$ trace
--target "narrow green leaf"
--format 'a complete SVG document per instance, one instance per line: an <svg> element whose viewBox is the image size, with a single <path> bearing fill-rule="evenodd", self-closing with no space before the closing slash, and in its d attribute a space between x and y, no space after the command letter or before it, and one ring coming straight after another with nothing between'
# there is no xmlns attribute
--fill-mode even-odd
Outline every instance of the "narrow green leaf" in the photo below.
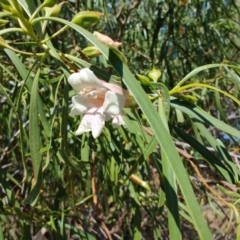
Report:
<svg viewBox="0 0 240 240"><path fill-rule="evenodd" d="M68 224L65 224L65 226L66 228L71 230L72 231L77 235L74 235L80 238L80 239L87 240L96 240L96 238L92 235L86 232L81 230L78 228Z"/></svg>
<svg viewBox="0 0 240 240"><path fill-rule="evenodd" d="M231 172L221 161L218 157L217 157L202 144L199 142L194 138L188 134L181 130L175 126L174 125L170 125L173 130L185 141L189 144L205 158L222 176L226 181L231 182L232 182L233 176Z"/></svg>
<svg viewBox="0 0 240 240"><path fill-rule="evenodd" d="M3 11L5 12L0 12L0 18L2 18L13 15L11 12Z"/></svg>
<svg viewBox="0 0 240 240"><path fill-rule="evenodd" d="M164 183L166 198L166 202L168 209L168 226L170 239L173 240L182 239L181 235L179 217L179 211L178 204L177 191L176 178L174 173L164 152L162 154L162 162L164 179Z"/></svg>
<svg viewBox="0 0 240 240"><path fill-rule="evenodd" d="M24 0L18 0L18 2L24 10L26 14L30 17L32 12L33 12L34 2L32 1L26 0L28 1ZM31 6L31 10L30 8Z"/></svg>
<svg viewBox="0 0 240 240"><path fill-rule="evenodd" d="M175 240L180 239L178 240L182 239L180 229L179 212L178 203L177 192L178 192L175 173L174 172L169 163L169 161L168 157L164 151L161 152L162 170L163 168L164 183L166 199L166 203L168 208L168 226L170 239ZM165 86L160 89L164 92L161 92L164 97L165 94L164 98L159 97L158 104L158 112L160 117L163 121L163 123L167 131L169 132L168 123L167 118L168 118L170 102L169 95L166 87ZM166 109L167 107L167 115L166 112L165 107Z"/></svg>
<svg viewBox="0 0 240 240"><path fill-rule="evenodd" d="M225 146L224 145L221 141L220 139L216 139L217 145L218 143L217 148L217 150L222 157L223 157L224 161L229 167L229 169L231 169L233 173L234 178L234 182L235 182L239 181L240 173L240 171L238 167L235 162L233 162L232 158L229 153Z"/></svg>
<svg viewBox="0 0 240 240"><path fill-rule="evenodd" d="M194 123L202 134L212 147L213 147L220 158L222 161L223 159L225 164L228 168L230 173L231 172L232 173L231 176L231 181L229 182L233 183L236 181L238 181L237 172L239 172L239 170L237 170L237 168L235 164L232 164L232 160L228 153L223 144L219 144L218 139L215 139L209 132L203 124L195 121L193 121Z"/></svg>
<svg viewBox="0 0 240 240"><path fill-rule="evenodd" d="M132 207L133 221L132 219L133 223L132 225L131 223L132 233L133 231L132 238L133 240L137 240L142 239L141 228L141 223L140 218L141 220L141 215L140 210L138 204L135 203L137 202L133 202Z"/></svg>
<svg viewBox="0 0 240 240"><path fill-rule="evenodd" d="M128 179L132 173L133 174L136 171L138 167L142 165L144 161L148 158L151 153L153 153L156 148L157 144L158 144L157 139L153 136L142 153L141 154L137 161L136 162L132 167L129 172L126 179Z"/></svg>
<svg viewBox="0 0 240 240"><path fill-rule="evenodd" d="M38 101L38 110L40 117L42 125L44 129L44 131L45 133L48 138L52 135L51 131L51 127L49 121L46 117L45 111L44 109L44 105L42 101ZM40 97L38 94L38 99L40 99Z"/></svg>
<svg viewBox="0 0 240 240"><path fill-rule="evenodd" d="M234 84L234 88L235 88L234 92L234 96L236 97L239 96L240 92L240 86L239 81L240 83L239 77L235 72L227 67L225 67L226 70L229 76L228 75L228 79L232 81Z"/></svg>
<svg viewBox="0 0 240 240"><path fill-rule="evenodd" d="M240 199L240 194L237 192L232 191L228 190L221 186L222 185L217 184L216 187L222 192L228 196L231 197L235 198Z"/></svg>
<svg viewBox="0 0 240 240"><path fill-rule="evenodd" d="M228 67L236 68L236 66L224 64L209 64L207 65L201 66L197 68L196 68L193 70L182 79L171 91L173 91L173 89L176 89L188 80L198 73L202 71L207 70L211 68Z"/></svg>
<svg viewBox="0 0 240 240"><path fill-rule="evenodd" d="M25 80L26 85L29 90L31 89L32 84L32 80L30 76L29 71L28 72L24 65L18 57L16 53L10 50L6 49L4 49L4 50L13 63L23 80Z"/></svg>
<svg viewBox="0 0 240 240"><path fill-rule="evenodd" d="M0 85L0 93L7 98L6 99L6 100L10 106L14 109L15 113L17 113L17 110L16 112L15 106L11 99L7 93L1 83Z"/></svg>
<svg viewBox="0 0 240 240"><path fill-rule="evenodd" d="M240 131L239 131L235 128L234 128L219 120L209 114L203 110L199 107L191 103L190 103L183 101L180 100L174 97L171 97L171 106L177 109L179 109L183 112L195 119L200 120L200 122L205 123L211 124L213 126L224 132L229 133L229 134L240 138Z"/></svg>
<svg viewBox="0 0 240 240"><path fill-rule="evenodd" d="M0 224L0 240L4 240L4 237L3 233L2 224Z"/></svg>
<svg viewBox="0 0 240 240"><path fill-rule="evenodd" d="M32 87L31 92L30 106L29 115L29 134L31 159L33 167L34 175L34 179L35 183L31 192L29 198L27 202L30 204L34 204L39 194L40 189L41 185L42 175L42 157L40 151L41 147L42 147L39 122L38 113L38 83L40 72L40 68L39 68L35 76Z"/></svg>
<svg viewBox="0 0 240 240"><path fill-rule="evenodd" d="M227 119L222 106L221 101L220 95L218 91L214 91L215 100L217 108L221 117L224 122L227 122ZM218 79L215 84L215 87L218 88Z"/></svg>

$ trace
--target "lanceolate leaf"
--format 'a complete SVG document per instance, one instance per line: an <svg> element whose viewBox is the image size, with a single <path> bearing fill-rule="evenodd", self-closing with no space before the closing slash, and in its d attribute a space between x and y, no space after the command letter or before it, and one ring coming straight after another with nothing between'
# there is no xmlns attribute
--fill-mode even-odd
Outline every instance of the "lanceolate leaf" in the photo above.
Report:
<svg viewBox="0 0 240 240"><path fill-rule="evenodd" d="M194 138L180 129L173 125L171 125L171 129L172 127L180 137L189 144L205 158L214 168L218 170L219 174L221 174L225 180L232 183L234 178L232 172L222 163L222 159L217 157L209 150L203 145Z"/></svg>
<svg viewBox="0 0 240 240"><path fill-rule="evenodd" d="M194 118L195 118L203 123L207 123L212 125L220 130L230 134L231 135L235 136L240 138L240 131L237 130L237 129L230 126L214 117L209 114L197 106L193 104L182 101L174 97L171 97L171 106L180 110L190 116Z"/></svg>
<svg viewBox="0 0 240 240"><path fill-rule="evenodd" d="M39 123L40 123L38 115L38 98L39 100L38 91L38 85L40 70L40 68L39 68L35 77L33 83L31 91L30 107L29 118L29 131L30 149L32 164L33 165L34 177L32 184L33 184L33 189L28 199L28 203L30 204L34 204L38 196L40 189L42 178L42 157L40 151L41 147L42 147L40 131L40 127Z"/></svg>
<svg viewBox="0 0 240 240"><path fill-rule="evenodd" d="M240 69L237 66L225 64L219 63L221 64L216 63L218 64L213 63L215 64L210 64L198 67L193 70L182 79L172 90L173 91L178 88L182 85L187 81L193 77L193 76L202 71L207 70L211 68L212 68L229 67L235 69Z"/></svg>

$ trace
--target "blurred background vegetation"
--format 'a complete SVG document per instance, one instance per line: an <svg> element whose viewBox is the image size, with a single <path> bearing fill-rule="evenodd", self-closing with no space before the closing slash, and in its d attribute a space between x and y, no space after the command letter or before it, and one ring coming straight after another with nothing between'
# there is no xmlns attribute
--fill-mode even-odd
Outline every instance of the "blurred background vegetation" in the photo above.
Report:
<svg viewBox="0 0 240 240"><path fill-rule="evenodd" d="M105 80L119 82L120 78L114 70L112 63L103 56L90 58L81 51L92 44L71 28L51 40L48 47L53 50L43 61L37 54L42 50L40 45L27 34L15 30L19 25L17 18L6 14L10 3L18 4L26 20L43 1L17 1L5 0L1 2L0 36L5 38L0 40L0 174L0 239L91 239L203 239L193 220L183 195L176 185L175 192L177 204L175 210L171 206L164 171L164 157L144 114L139 107L125 110L127 127L115 129L108 123L101 136L95 141L88 133L77 138L74 134L80 121L78 117L69 116L70 97L74 94L66 80L69 73L83 67L91 67L97 75ZM62 7L57 17L70 21L77 12L88 10L102 12L104 15L97 24L87 30L91 32L97 31L109 36L115 41L122 42L121 51L126 57L128 66L132 73L136 75L146 93L150 95L155 92L152 87L162 91L170 109L165 109L170 133L182 161L186 169L199 205L211 231L213 239L240 239L239 220L239 177L240 111L238 102L240 98L240 69L238 65L240 58L239 2L232 0L193 1L183 0L176 1L152 0L98 0L90 1L71 0L58 2ZM40 40L57 32L63 26L58 22L48 21L44 27L34 23L34 30ZM34 184L38 162L34 163L31 149L38 149L41 157L40 184L34 193ZM174 87L191 71L191 78L186 79L188 83L196 83L193 87L178 91ZM217 88L231 95L233 99L212 89L203 87L200 83ZM39 121L35 131L29 129L29 118ZM176 224L171 224L168 210L179 211L172 214ZM150 77L153 70L159 74L156 80ZM37 91L32 85L36 78L39 80ZM37 16L47 16L46 7ZM36 53L29 56L18 51ZM6 48L5 42L17 51ZM160 102L152 101L156 109ZM193 71L203 65L202 71ZM153 84L144 83L143 79ZM33 140L38 139L35 146Z"/></svg>

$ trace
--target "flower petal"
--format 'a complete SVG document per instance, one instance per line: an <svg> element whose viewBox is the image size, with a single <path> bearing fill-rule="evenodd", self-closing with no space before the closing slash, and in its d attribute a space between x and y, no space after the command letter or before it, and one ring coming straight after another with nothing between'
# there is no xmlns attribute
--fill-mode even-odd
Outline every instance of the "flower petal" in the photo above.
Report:
<svg viewBox="0 0 240 240"><path fill-rule="evenodd" d="M102 84L101 82L94 74L89 68L84 68L79 71L79 72L71 74L68 79L68 81L69 83L76 92L80 92L85 88L91 87L94 88L105 88Z"/></svg>
<svg viewBox="0 0 240 240"><path fill-rule="evenodd" d="M129 95L129 91L124 89L121 87L115 84L106 82L102 80L100 80L102 84L103 85L110 90L118 94L123 95L127 97Z"/></svg>
<svg viewBox="0 0 240 240"><path fill-rule="evenodd" d="M111 115L119 115L121 112L124 106L125 98L125 96L117 94L111 91L107 91L105 95L105 99L102 107L104 112Z"/></svg>
<svg viewBox="0 0 240 240"><path fill-rule="evenodd" d="M92 131L92 135L95 139L96 138L99 136L105 125L105 119L104 115L100 112L98 110L100 109L92 108L85 114L81 122L81 123L76 132L76 135L80 135L86 132Z"/></svg>
<svg viewBox="0 0 240 240"><path fill-rule="evenodd" d="M125 125L125 123L122 117L122 115L117 115L119 116L114 116L112 122L113 127L116 128L121 125Z"/></svg>
<svg viewBox="0 0 240 240"><path fill-rule="evenodd" d="M92 105L88 102L86 97L78 95L72 97L72 102L73 106L70 112L70 115L79 115L84 113L90 108L92 108Z"/></svg>

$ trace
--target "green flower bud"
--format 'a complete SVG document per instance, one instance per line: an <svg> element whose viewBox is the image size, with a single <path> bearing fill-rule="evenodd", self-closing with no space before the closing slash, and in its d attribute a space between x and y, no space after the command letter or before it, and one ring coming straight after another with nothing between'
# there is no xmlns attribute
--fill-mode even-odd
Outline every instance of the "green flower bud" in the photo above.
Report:
<svg viewBox="0 0 240 240"><path fill-rule="evenodd" d="M46 17L47 16L57 17L59 14L61 10L62 6L65 2L61 2L60 4L56 4L52 7L51 8L47 7L44 9L46 13Z"/></svg>
<svg viewBox="0 0 240 240"><path fill-rule="evenodd" d="M82 11L84 12L77 13L73 18L71 22L72 22L86 29L88 29L97 23L99 20L104 14L100 13L101 12L89 11Z"/></svg>
<svg viewBox="0 0 240 240"><path fill-rule="evenodd" d="M154 81L152 82L157 82L161 75L161 71L155 68L151 69L148 73L148 77L149 77Z"/></svg>
<svg viewBox="0 0 240 240"><path fill-rule="evenodd" d="M138 79L139 81L140 79L141 84L145 86L150 86L150 81L149 77L143 75L137 74L136 75Z"/></svg>
<svg viewBox="0 0 240 240"><path fill-rule="evenodd" d="M96 57L103 54L94 46L90 46L85 48L81 51L86 55L86 56L90 58Z"/></svg>
<svg viewBox="0 0 240 240"><path fill-rule="evenodd" d="M57 0L45 0L43 4L44 7L53 7L57 2Z"/></svg>

